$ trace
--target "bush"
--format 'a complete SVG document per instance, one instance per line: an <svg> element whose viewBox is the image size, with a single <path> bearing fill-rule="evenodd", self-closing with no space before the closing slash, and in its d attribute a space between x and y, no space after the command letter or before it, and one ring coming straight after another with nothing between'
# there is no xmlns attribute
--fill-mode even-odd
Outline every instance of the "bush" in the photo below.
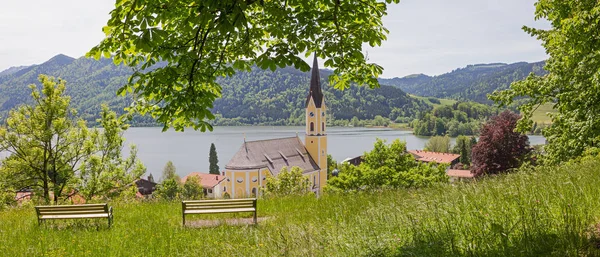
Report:
<svg viewBox="0 0 600 257"><path fill-rule="evenodd" d="M287 167L284 167L277 176L270 176L266 178L266 183L264 188L262 189L265 197L279 197L297 195L304 195L310 193L310 183L308 179L302 173L302 169L298 167L293 167L288 171Z"/></svg>

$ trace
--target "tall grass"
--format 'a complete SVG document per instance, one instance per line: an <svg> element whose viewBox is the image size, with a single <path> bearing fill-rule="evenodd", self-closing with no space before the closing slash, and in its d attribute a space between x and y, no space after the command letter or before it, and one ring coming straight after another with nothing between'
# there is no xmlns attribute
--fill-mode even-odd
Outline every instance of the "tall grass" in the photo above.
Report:
<svg viewBox="0 0 600 257"><path fill-rule="evenodd" d="M545 167L481 180L474 183L447 185L418 190L405 190L335 195L326 195L318 199L310 196L259 201L259 216L269 217L257 226L246 225L236 226L225 225L209 228L182 227L180 203L111 203L114 208L114 226L108 229L105 220L58 221L38 226L33 207L17 208L0 213L0 255L7 256L230 256L517 256L595 256L599 254L589 237L594 237L591 228L600 220L600 158L558 167ZM249 217L243 213L217 216L192 216L187 220Z"/></svg>

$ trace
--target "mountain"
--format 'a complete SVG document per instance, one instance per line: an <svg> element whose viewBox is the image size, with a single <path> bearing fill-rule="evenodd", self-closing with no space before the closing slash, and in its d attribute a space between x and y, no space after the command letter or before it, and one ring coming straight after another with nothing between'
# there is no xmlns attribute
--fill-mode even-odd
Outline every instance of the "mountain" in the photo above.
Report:
<svg viewBox="0 0 600 257"><path fill-rule="evenodd" d="M4 73L0 78L0 120L6 117L9 110L21 104L31 102L29 84L39 85L38 78L39 74L45 74L66 80L67 84L66 94L70 96L72 105L84 119L93 124L99 116L101 103L106 103L114 110L121 113L124 107L129 106L132 101L130 97L116 97L116 91L126 83L132 71L127 66L115 66L111 59L96 60L83 58L76 59L63 55L58 55L43 63ZM249 72L241 72L231 77L218 79L223 89L222 98L215 100L213 111L217 116L216 124L238 125L242 124L297 125L304 123L304 104L310 82L310 74L290 68L279 69L274 72L261 70L256 68ZM394 120L399 117L415 117L418 112L431 109L431 107L420 100L410 97L404 92L396 87L386 86L376 89L354 86L342 92L327 85L328 71L321 71L323 89L330 118L348 120L354 117L361 119L373 119L377 114ZM135 117L132 125L155 125L154 121L148 117Z"/></svg>
<svg viewBox="0 0 600 257"><path fill-rule="evenodd" d="M31 67L29 66L14 66L16 67L11 67L5 70L0 72L0 77L9 75L17 72L26 68Z"/></svg>
<svg viewBox="0 0 600 257"><path fill-rule="evenodd" d="M380 79L380 83L395 86L411 94L422 96L430 96L440 98L448 98L457 100L474 101L482 103L492 103L487 99L487 95L497 90L507 89L512 82L521 80L531 73L542 75L547 72L543 69L545 61L532 63L522 62L509 64L499 63L469 65L438 76L429 76L421 74L407 76L402 78Z"/></svg>

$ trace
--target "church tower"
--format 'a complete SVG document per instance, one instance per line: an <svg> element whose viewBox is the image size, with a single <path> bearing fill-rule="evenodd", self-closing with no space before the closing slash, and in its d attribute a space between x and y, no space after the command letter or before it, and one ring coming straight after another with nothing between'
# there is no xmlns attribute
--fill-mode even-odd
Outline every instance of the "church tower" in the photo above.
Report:
<svg viewBox="0 0 600 257"><path fill-rule="evenodd" d="M316 54L315 54L312 70L310 87L305 106L306 110L306 126L305 147L312 158L320 168L319 174L313 174L311 179L309 178L314 187L319 189L319 191L326 185L327 179L327 146L326 123L326 107L324 101L324 97L321 88L319 71Z"/></svg>

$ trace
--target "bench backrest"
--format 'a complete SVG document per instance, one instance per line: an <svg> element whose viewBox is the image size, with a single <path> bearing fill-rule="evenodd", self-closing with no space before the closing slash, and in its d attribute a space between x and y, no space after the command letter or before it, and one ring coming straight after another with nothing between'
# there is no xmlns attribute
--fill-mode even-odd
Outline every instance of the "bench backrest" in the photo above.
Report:
<svg viewBox="0 0 600 257"><path fill-rule="evenodd" d="M252 208L256 209L256 198L247 198L245 199L237 199L215 200L198 200L182 201L183 210L199 210L222 209L229 209L248 208Z"/></svg>
<svg viewBox="0 0 600 257"><path fill-rule="evenodd" d="M36 206L35 208L38 215L68 215L73 214L71 215L84 214L91 214L108 213L109 209L107 204L86 204L82 205L66 205L44 206Z"/></svg>

